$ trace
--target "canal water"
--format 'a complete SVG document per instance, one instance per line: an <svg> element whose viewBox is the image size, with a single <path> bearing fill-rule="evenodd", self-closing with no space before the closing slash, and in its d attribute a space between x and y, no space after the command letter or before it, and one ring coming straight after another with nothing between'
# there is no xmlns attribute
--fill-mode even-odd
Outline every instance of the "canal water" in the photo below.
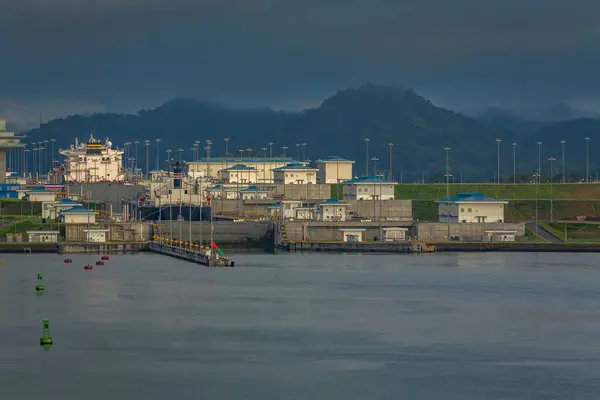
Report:
<svg viewBox="0 0 600 400"><path fill-rule="evenodd" d="M448 399L600 399L600 267L597 254L490 253L486 254L391 255L289 254L282 255L246 254L235 257L236 268L213 269L154 254L112 256L104 265L85 272L84 263L97 261L98 256L73 255L74 264L64 264L61 255L4 255L0 271L0 399L14 400L27 399L261 399ZM42 319L49 319L54 345L46 351L39 346ZM35 296L36 273L44 274L46 289L42 296Z"/></svg>

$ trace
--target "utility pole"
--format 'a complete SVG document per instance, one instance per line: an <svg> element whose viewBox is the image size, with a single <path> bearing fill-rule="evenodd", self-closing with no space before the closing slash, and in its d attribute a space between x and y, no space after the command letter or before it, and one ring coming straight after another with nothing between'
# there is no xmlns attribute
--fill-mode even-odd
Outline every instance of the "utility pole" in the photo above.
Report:
<svg viewBox="0 0 600 400"><path fill-rule="evenodd" d="M447 223L447 241L450 241L450 223L451 217L449 209L450 200L449 177L450 179L449 160L449 155L450 147L446 146L444 149L446 153L446 175L445 173L446 179L446 201Z"/></svg>
<svg viewBox="0 0 600 400"><path fill-rule="evenodd" d="M376 179L377 181L376 172L376 162L378 161L378 157L374 157L371 159L373 162L373 196L372 194L373 202L373 220L377 219L376 218Z"/></svg>
<svg viewBox="0 0 600 400"><path fill-rule="evenodd" d="M536 241L539 237L538 216L538 187L540 178L540 174L536 173L535 175L534 173L535 185L535 218L536 236Z"/></svg>
<svg viewBox="0 0 600 400"><path fill-rule="evenodd" d="M282 146L281 148L283 151L283 158L286 158L286 151L288 148L288 146L284 146L286 145Z"/></svg>
<svg viewBox="0 0 600 400"><path fill-rule="evenodd" d="M137 162L138 164L138 148L139 142L137 139L135 142L134 140L135 148L135 163L133 167L133 170L134 176L138 168Z"/></svg>
<svg viewBox="0 0 600 400"><path fill-rule="evenodd" d="M230 139L226 137L225 139L224 137L225 147L225 158L227 158L228 154L228 143Z"/></svg>

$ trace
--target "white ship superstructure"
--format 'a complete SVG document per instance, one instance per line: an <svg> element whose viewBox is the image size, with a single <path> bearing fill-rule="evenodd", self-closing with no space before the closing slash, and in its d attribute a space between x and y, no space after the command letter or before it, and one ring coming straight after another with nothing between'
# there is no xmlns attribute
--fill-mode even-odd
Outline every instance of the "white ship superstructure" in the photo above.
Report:
<svg viewBox="0 0 600 400"><path fill-rule="evenodd" d="M87 143L80 143L76 137L75 144L70 146L70 148L65 150L60 150L60 154L65 155L64 166L64 170L65 180L71 182L120 182L124 181L125 173L122 162L124 150L120 149L112 149L112 144L107 138L103 144L91 135Z"/></svg>

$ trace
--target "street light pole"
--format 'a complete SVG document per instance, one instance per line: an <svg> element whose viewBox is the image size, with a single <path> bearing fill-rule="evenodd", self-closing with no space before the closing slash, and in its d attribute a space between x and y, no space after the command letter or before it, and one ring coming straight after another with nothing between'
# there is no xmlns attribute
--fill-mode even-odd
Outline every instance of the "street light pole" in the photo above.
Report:
<svg viewBox="0 0 600 400"><path fill-rule="evenodd" d="M496 138L497 146L497 183L500 184L500 146L501 140L500 138Z"/></svg>
<svg viewBox="0 0 600 400"><path fill-rule="evenodd" d="M284 146L286 145L282 146L281 148L283 151L283 158L286 158L286 151L288 148L288 146Z"/></svg>
<svg viewBox="0 0 600 400"><path fill-rule="evenodd" d="M516 184L516 151L517 143L515 142L512 143L513 149L513 184Z"/></svg>
<svg viewBox="0 0 600 400"><path fill-rule="evenodd" d="M590 181L589 164L589 144L590 138L588 137L585 138L586 142L586 177L585 181L588 182Z"/></svg>
<svg viewBox="0 0 600 400"><path fill-rule="evenodd" d="M566 142L565 140L561 140L560 142L561 144L561 148L562 152L561 156L562 170L562 183L564 184L566 183L565 168L565 146Z"/></svg>
<svg viewBox="0 0 600 400"><path fill-rule="evenodd" d="M535 221L536 235L536 240L537 240L539 236L538 217L538 186L540 178L540 174L536 173L535 175L534 173L535 185Z"/></svg>
<svg viewBox="0 0 600 400"><path fill-rule="evenodd" d="M366 160L365 169L365 176L368 176L369 172L369 165L368 167L369 161L369 144L370 140L369 138L365 138L366 152L366 157L365 162Z"/></svg>
<svg viewBox="0 0 600 400"><path fill-rule="evenodd" d="M553 163L556 159L554 157L550 157L549 156L548 161L550 161L550 212L550 221L553 221L553 185L552 187L553 179Z"/></svg>
<svg viewBox="0 0 600 400"><path fill-rule="evenodd" d="M373 157L371 160L373 161L373 196L372 194L373 202L373 220L377 219L376 218L376 191L375 187L376 175L376 163L379 159L377 157Z"/></svg>
<svg viewBox="0 0 600 400"><path fill-rule="evenodd" d="M390 161L389 170L389 175L388 179L391 181L393 181L393 177L392 170L393 166L392 157L392 153L393 143L389 142L391 143L388 143L389 149L389 163Z"/></svg>
<svg viewBox="0 0 600 400"><path fill-rule="evenodd" d="M541 148L542 142L540 141L537 142L538 148L538 179L541 183L541 174L542 176L541 169Z"/></svg>
<svg viewBox="0 0 600 400"><path fill-rule="evenodd" d="M230 139L228 138L224 138L225 144L225 157L229 156L228 155L228 143Z"/></svg>
<svg viewBox="0 0 600 400"><path fill-rule="evenodd" d="M450 171L449 170L449 155L450 147L446 146L444 149L446 153L446 174L445 172L446 180L446 196L449 200L450 197L449 182Z"/></svg>
<svg viewBox="0 0 600 400"><path fill-rule="evenodd" d="M156 171L158 171L160 170L159 165L160 167L160 160L159 162L160 156L159 150L161 139L157 138L156 141L157 146L156 161Z"/></svg>

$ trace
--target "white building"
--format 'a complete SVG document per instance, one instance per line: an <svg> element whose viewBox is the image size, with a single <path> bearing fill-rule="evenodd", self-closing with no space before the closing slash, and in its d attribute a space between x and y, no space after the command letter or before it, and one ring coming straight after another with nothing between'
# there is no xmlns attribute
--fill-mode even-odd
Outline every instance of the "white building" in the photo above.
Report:
<svg viewBox="0 0 600 400"><path fill-rule="evenodd" d="M328 184L344 182L353 178L353 167L354 161L347 160L337 156L333 156L325 159L316 160L318 170L317 175L317 183L322 184Z"/></svg>
<svg viewBox="0 0 600 400"><path fill-rule="evenodd" d="M42 218L58 219L61 211L72 208L80 204L70 199L63 199L57 202L56 201L52 202L46 202L42 204Z"/></svg>
<svg viewBox="0 0 600 400"><path fill-rule="evenodd" d="M248 186L250 187L240 190L240 195L243 200L260 200L267 199L269 194L269 192L265 190L259 188L255 186Z"/></svg>
<svg viewBox="0 0 600 400"><path fill-rule="evenodd" d="M363 240L363 236L366 229L360 228L342 228L340 230L342 234L342 240L345 242L351 243L355 243L362 242Z"/></svg>
<svg viewBox="0 0 600 400"><path fill-rule="evenodd" d="M237 164L233 166L219 171L221 178L224 183L239 183L243 184L256 183L258 182L258 173L256 168L254 167L247 166L243 164Z"/></svg>
<svg viewBox="0 0 600 400"><path fill-rule="evenodd" d="M92 210L87 209L80 205L61 211L60 214L62 222L70 224L95 224L96 220L96 212Z"/></svg>
<svg viewBox="0 0 600 400"><path fill-rule="evenodd" d="M347 211L348 205L345 203L332 198L331 198L326 201L319 204L318 220L323 221L346 221Z"/></svg>
<svg viewBox="0 0 600 400"><path fill-rule="evenodd" d="M220 199L229 200L238 199L239 195L239 192L237 187L230 186L226 186L218 184L213 187L207 189L208 194L210 195L212 199Z"/></svg>
<svg viewBox="0 0 600 400"><path fill-rule="evenodd" d="M88 229L84 229L84 232L87 243L88 242L104 243L108 241L109 229L105 228L90 228Z"/></svg>
<svg viewBox="0 0 600 400"><path fill-rule="evenodd" d="M275 184L317 184L316 177L317 169L309 167L301 163L294 163L273 169Z"/></svg>
<svg viewBox="0 0 600 400"><path fill-rule="evenodd" d="M475 192L465 192L453 197L442 199L435 202L438 204L438 214L439 222L448 223L489 223L504 222L504 212L507 201L498 200L487 197L484 194Z"/></svg>
<svg viewBox="0 0 600 400"><path fill-rule="evenodd" d="M107 138L104 144L91 135L87 143L80 143L75 138L75 145L71 145L69 149L60 150L60 154L65 155L65 162L61 170L64 171L65 179L71 182L85 182L118 181L120 182L124 180L123 156L124 150L120 149L112 149L112 144Z"/></svg>
<svg viewBox="0 0 600 400"><path fill-rule="evenodd" d="M57 192L48 190L43 187L39 187L41 188L36 188L25 192L25 196L26 200L33 202L54 202L56 199Z"/></svg>
<svg viewBox="0 0 600 400"><path fill-rule="evenodd" d="M379 176L367 176L365 177L357 177L344 182L343 187L343 199L346 201L369 200L393 200L395 197L395 190L396 182L388 181Z"/></svg>
<svg viewBox="0 0 600 400"><path fill-rule="evenodd" d="M57 243L59 236L59 231L51 230L35 230L33 231L26 231L28 237L28 241L34 243Z"/></svg>
<svg viewBox="0 0 600 400"><path fill-rule="evenodd" d="M386 242L403 241L407 240L406 239L406 233L408 230L407 228L397 227L387 227L382 229L384 232L384 238Z"/></svg>
<svg viewBox="0 0 600 400"><path fill-rule="evenodd" d="M257 172L257 182L274 183L274 176L273 169L279 168L295 161L291 158L287 157L231 157L214 157L201 159L197 161L186 163L188 167L188 175L194 178L209 178L216 179L219 175L219 171L225 170L237 164L242 164L248 167L255 168Z"/></svg>

